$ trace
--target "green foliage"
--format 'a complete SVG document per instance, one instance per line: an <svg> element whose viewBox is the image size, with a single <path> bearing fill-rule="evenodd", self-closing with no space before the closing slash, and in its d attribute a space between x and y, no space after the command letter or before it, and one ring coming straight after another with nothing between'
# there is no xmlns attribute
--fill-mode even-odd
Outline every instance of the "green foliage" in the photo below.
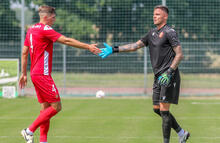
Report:
<svg viewBox="0 0 220 143"><path fill-rule="evenodd" d="M152 24L152 15L153 7L158 4L160 4L161 3L157 0L149 2L147 1L128 0L124 0L118 1L119 0L116 0L112 1L107 1L101 6L99 16L99 25L101 28L100 34L104 35L100 37L107 37L108 34L113 34L113 38L111 40L114 42L133 42L139 39L151 28ZM105 38L101 40L105 41Z"/></svg>
<svg viewBox="0 0 220 143"><path fill-rule="evenodd" d="M59 28L60 31L58 32L65 33L67 36L74 37L77 39L82 40L89 39L91 34L97 34L97 33L92 27L93 23L92 22L85 19L80 19L77 15L73 13L69 13L68 11L59 9L56 11L57 15L55 26Z"/></svg>
<svg viewBox="0 0 220 143"><path fill-rule="evenodd" d="M152 18L153 14L153 9L155 5L161 4L162 0L25 0L25 3L29 11L32 10L33 15L33 22L38 22L39 20L38 14L36 8L41 5L49 5L55 7L57 10L57 20L55 23L55 30L67 36L73 37L81 41L89 43L92 42L107 42L112 45L121 45L127 43L135 42L147 33L150 28L154 27ZM210 63L214 60L210 60L209 56L215 56L211 54L212 55L207 56L207 50L211 53L219 54L219 48L220 34L220 5L219 0L202 0L198 1L194 0L167 0L166 3L169 8L170 13L169 14L168 24L175 27L180 39L182 46L184 49L184 60L181 64L185 68L181 71L188 72L217 72L220 70L216 65L215 68L211 68ZM18 1L21 2L21 0L2 0L0 4L0 40L8 42L8 40L18 41L20 38L20 22L16 20L14 11L10 7L10 1L14 2ZM141 49L139 52L133 60L139 60L143 62ZM116 69L121 72L119 68L123 68L125 72L136 72L135 68L129 70L121 66ZM105 61L116 61L116 58L107 58ZM77 51L70 54L70 56L75 55L80 55L77 49ZM115 67L115 63L111 62L111 64L105 65L109 67ZM127 61L127 58L119 58L120 61ZM1 51L1 57L6 57L5 53ZM134 65L142 68L142 63ZM97 65L96 61L89 60L92 66L91 62ZM11 43L7 47L14 48ZM15 55L16 53L9 53ZM68 50L67 55L70 53ZM201 67L204 70L200 70Z"/></svg>
<svg viewBox="0 0 220 143"><path fill-rule="evenodd" d="M31 3L38 5L49 5L56 8L62 16L62 18L58 18L66 21L65 25L60 25L64 23L59 20L55 26L62 27L62 31L68 35L79 35L80 40L91 41L91 36L89 39L88 33L94 34L94 31L91 29L92 25L96 25L99 29L98 33L95 37L97 41L124 42L133 42L141 38L150 28L154 27L152 20L153 10L155 5L161 4L161 0L152 0L150 1L142 0L75 0L25 0L26 5L31 9ZM219 25L220 25L219 15L220 11L220 4L218 0L203 0L199 1L181 0L167 0L167 6L169 7L170 11L168 23L174 26L179 34L181 41L219 41L220 33ZM3 12L10 16L11 10L5 8L10 6L9 1L5 0L0 5L0 16ZM15 20L10 18L7 24L9 26L15 27L19 24ZM35 15L33 19L37 22L37 17L36 9L33 9ZM77 19L79 24L75 25L74 19ZM1 7L4 2L4 8ZM72 24L67 24L68 21ZM76 26L80 24L83 26Z"/></svg>
<svg viewBox="0 0 220 143"><path fill-rule="evenodd" d="M0 41L7 41L16 40L20 39L20 31L19 22L16 18L15 12L10 9L10 1L8 0L1 0L0 5Z"/></svg>
<svg viewBox="0 0 220 143"><path fill-rule="evenodd" d="M181 41L191 41L212 42L219 41L220 33L220 27L219 29L220 21L220 15L219 17L220 9L220 5L219 0L202 0L198 1L182 0L170 0L172 1L167 1L167 4L170 9L170 14L169 23L175 25L180 35Z"/></svg>

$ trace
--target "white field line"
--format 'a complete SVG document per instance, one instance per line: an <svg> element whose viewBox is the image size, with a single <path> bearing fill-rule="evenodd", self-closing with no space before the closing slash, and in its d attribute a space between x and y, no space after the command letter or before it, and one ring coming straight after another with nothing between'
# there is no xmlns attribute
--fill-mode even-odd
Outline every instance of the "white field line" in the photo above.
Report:
<svg viewBox="0 0 220 143"><path fill-rule="evenodd" d="M0 79L0 84L5 84L11 82L15 82L19 79L16 77L10 77L12 78L8 78Z"/></svg>
<svg viewBox="0 0 220 143"><path fill-rule="evenodd" d="M212 105L218 104L216 105L220 104L220 102L193 102L190 104L196 104L194 105L198 104L199 105L200 104L207 105L211 104Z"/></svg>
<svg viewBox="0 0 220 143"><path fill-rule="evenodd" d="M50 138L75 138L90 139L110 139L114 138L115 140L115 138L120 139L153 139L151 138L157 139L161 139L161 137L159 136L133 136L134 137L130 136L123 136L119 137L109 136L47 136ZM209 136L211 137L207 136L194 136L191 138L196 139L220 139L220 135L219 137L213 136L215 137L211 136L213 137ZM0 138L20 138L23 136L0 136ZM173 138L179 138L177 137L170 137ZM34 137L38 137L40 136L36 136Z"/></svg>
<svg viewBox="0 0 220 143"><path fill-rule="evenodd" d="M107 117L59 117L54 120L65 120L63 119L70 120L76 120L74 121L79 120L102 120L111 119L111 120L113 119L118 120L119 118L119 117L115 116L113 117L114 116L111 116ZM215 119L219 120L220 118L220 116L213 117L211 116L202 116L186 117L177 117L179 116L175 117L181 120L188 120L192 119L195 120L202 119L206 120L211 119ZM152 120L159 119L161 118L157 118L155 114L155 117L140 117L142 116L136 117L120 117L121 118L120 119L125 120ZM0 120L31 120L36 119L36 117L0 117Z"/></svg>

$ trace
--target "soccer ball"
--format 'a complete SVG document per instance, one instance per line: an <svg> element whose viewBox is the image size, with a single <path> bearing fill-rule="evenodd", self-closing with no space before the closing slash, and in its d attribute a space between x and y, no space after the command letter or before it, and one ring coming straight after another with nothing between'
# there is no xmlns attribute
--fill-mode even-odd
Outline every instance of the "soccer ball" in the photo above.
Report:
<svg viewBox="0 0 220 143"><path fill-rule="evenodd" d="M103 98L105 95L104 91L100 90L96 92L96 98Z"/></svg>

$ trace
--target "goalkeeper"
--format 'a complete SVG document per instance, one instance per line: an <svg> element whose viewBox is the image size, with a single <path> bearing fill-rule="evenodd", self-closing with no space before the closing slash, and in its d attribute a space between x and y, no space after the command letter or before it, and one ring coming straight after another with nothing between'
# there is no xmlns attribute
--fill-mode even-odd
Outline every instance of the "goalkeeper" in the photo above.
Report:
<svg viewBox="0 0 220 143"><path fill-rule="evenodd" d="M177 122L174 116L170 113L169 109L171 104L178 104L179 93L180 85L180 76L178 66L183 57L182 49L177 35L176 31L167 25L168 13L168 8L165 6L159 5L154 8L153 21L156 26L156 28L151 29L144 37L135 43L126 45L120 46L111 47L105 43L103 45L107 48L100 49L103 51L98 55L105 59L109 55L113 53L122 52L128 52L135 51L145 46L149 46L150 57L153 70L155 76L154 80L153 89L153 109L155 113L162 117L162 127L163 137L164 143L169 143L170 138L171 128L173 128L177 133L179 137L179 143L185 143L188 139L190 135L189 132L181 128Z"/></svg>

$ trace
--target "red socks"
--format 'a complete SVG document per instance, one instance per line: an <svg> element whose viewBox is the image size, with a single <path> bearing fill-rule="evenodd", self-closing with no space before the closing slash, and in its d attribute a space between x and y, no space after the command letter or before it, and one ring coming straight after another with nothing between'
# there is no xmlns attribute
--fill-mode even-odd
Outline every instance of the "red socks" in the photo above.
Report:
<svg viewBox="0 0 220 143"><path fill-rule="evenodd" d="M49 120L44 123L40 125L40 142L47 142L47 136L49 129L50 124L50 120ZM40 111L41 114L43 111Z"/></svg>
<svg viewBox="0 0 220 143"><path fill-rule="evenodd" d="M57 112L54 108L50 106L51 107L49 107L43 111L41 111L40 115L39 115L35 121L34 121L30 127L29 126L30 131L35 132L35 131L39 126L44 125L42 126L43 130L42 132L46 133L47 131L48 133L49 127L49 122L50 118L57 114Z"/></svg>

